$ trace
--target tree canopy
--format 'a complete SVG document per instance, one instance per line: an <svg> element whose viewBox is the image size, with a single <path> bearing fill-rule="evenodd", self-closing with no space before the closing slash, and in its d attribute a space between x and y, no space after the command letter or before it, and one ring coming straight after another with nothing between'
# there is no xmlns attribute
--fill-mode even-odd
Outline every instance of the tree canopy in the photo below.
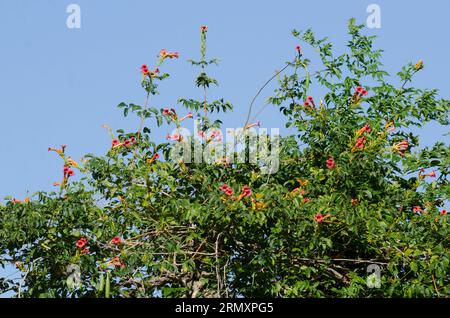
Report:
<svg viewBox="0 0 450 318"><path fill-rule="evenodd" d="M212 162L195 160L196 151L188 152L185 147L176 161L173 156L182 144L214 154L219 150L207 146L224 144L221 117L234 108L226 99L210 100L207 93L219 82L207 74L208 66L219 61L207 58L207 26L200 27L201 42L200 59L188 61L200 70L195 82L201 92L202 99L180 98L176 108L151 107L153 96L169 75L163 72L164 64L179 57L179 53L161 50L153 67L142 65L142 85L146 98L143 106L123 102L118 105L125 116L135 115L140 122L136 132L105 127L111 135L111 149L103 156L89 154L77 161L69 156L70 147L48 148L61 158L62 179L51 192L38 192L26 199L7 198L0 206L0 261L2 265L14 264L20 272L20 279L0 278L0 292L14 290L17 297L385 297L438 297L450 294L448 216L446 210L450 190L448 181L450 149L437 135L435 145L419 148L419 137L410 130L434 121L447 126L450 101L439 97L437 90L414 88L413 77L425 67L422 61L406 64L394 77L385 71L381 62L382 51L373 46L375 38L364 34L363 27L351 19L348 25L349 40L344 53L336 55L328 38L318 39L311 30L291 32L301 44L313 47L321 63L310 73L310 61L299 46L292 50L292 58L276 76L279 84L267 103L279 109L292 133L278 138L258 138L268 151L277 150L271 162L258 159L252 162L236 160L239 156L252 154L248 147L235 147L232 156L216 156ZM243 146L250 145L257 124L248 120L241 129L233 132L242 137ZM182 134L181 122L197 120L197 134ZM167 140L160 142L153 137L155 128L168 130ZM324 91L323 96L311 96L312 89ZM276 168L267 170L274 159L277 163Z"/></svg>

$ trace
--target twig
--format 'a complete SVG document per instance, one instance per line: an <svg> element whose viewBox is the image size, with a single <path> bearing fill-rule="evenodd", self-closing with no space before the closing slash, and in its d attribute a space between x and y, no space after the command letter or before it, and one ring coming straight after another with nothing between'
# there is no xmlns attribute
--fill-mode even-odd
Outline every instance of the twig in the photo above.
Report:
<svg viewBox="0 0 450 318"><path fill-rule="evenodd" d="M220 275L219 256L219 249L218 251L219 245L219 239L222 234L223 233L219 233L217 236L215 245L215 249L216 267L217 287L217 297L221 298L221 279Z"/></svg>
<svg viewBox="0 0 450 318"><path fill-rule="evenodd" d="M200 276L200 280L196 281L193 282L192 287L193 291L191 295L191 298L196 298L198 294L203 288L205 284L202 280L201 282L201 278Z"/></svg>
<svg viewBox="0 0 450 318"><path fill-rule="evenodd" d="M207 118L208 111L207 110L207 90L205 85L204 87L204 108L205 118Z"/></svg>
<svg viewBox="0 0 450 318"><path fill-rule="evenodd" d="M145 116L148 105L149 100L150 92L147 92L143 111L141 117L141 119L137 135L137 142L140 142L141 132L143 128L145 120ZM134 147L133 160L136 159L137 151L137 147Z"/></svg>
<svg viewBox="0 0 450 318"><path fill-rule="evenodd" d="M141 118L140 125L138 131L138 139L139 139L141 131L142 131L145 119L145 113L148 107L148 105L149 97L150 93L147 93L147 94L144 106L143 112Z"/></svg>
<svg viewBox="0 0 450 318"><path fill-rule="evenodd" d="M229 298L227 283L226 273L226 269L229 264L231 259L228 259L223 268L223 282L225 286L225 292L226 298Z"/></svg>
<svg viewBox="0 0 450 318"><path fill-rule="evenodd" d="M339 280L345 281L345 276L332 268L328 267L327 270L329 272Z"/></svg>
<svg viewBox="0 0 450 318"><path fill-rule="evenodd" d="M431 277L432 275L432 279L435 291L436 291L438 297L440 297L440 294L436 285L436 283L434 275L432 273Z"/></svg>
<svg viewBox="0 0 450 318"><path fill-rule="evenodd" d="M330 261L341 262L360 263L365 263L383 265L388 265L389 263L372 260L351 259L349 259L337 258L335 259L330 259ZM321 259L300 258L296 258L296 260L301 261L316 263L327 263L327 260Z"/></svg>
<svg viewBox="0 0 450 318"><path fill-rule="evenodd" d="M265 87L276 77L285 70L288 66L292 65L291 63L287 63L281 70L276 72L270 79L266 81L262 87L261 87L253 98L250 104L246 120L244 127L248 124L250 117L253 105L256 99L260 94Z"/></svg>
<svg viewBox="0 0 450 318"><path fill-rule="evenodd" d="M252 119L253 122L257 117L258 115L262 113L268 104L266 104L260 109ZM249 110L249 114L251 113L252 104L256 98L262 90L268 83L266 83L264 87L263 86L255 97L250 106ZM317 71L312 74L309 75L310 77L315 76L327 70L328 69L324 69ZM270 79L269 82L276 76L279 74L275 74L275 76ZM292 65L288 63L288 65L284 68L280 72L284 70L287 66ZM303 76L299 78L302 79L306 78L306 76ZM243 126L247 125L249 120L247 120L246 124ZM249 116L251 115L247 115Z"/></svg>
<svg viewBox="0 0 450 318"><path fill-rule="evenodd" d="M332 259L333 261L340 262L345 262L362 263L376 264L381 265L389 265L389 263L377 261L370 260L366 260L350 259Z"/></svg>
<svg viewBox="0 0 450 318"><path fill-rule="evenodd" d="M21 297L22 284L25 282L26 278L31 270L31 269L35 262L36 262L42 259L42 257L40 257L32 261L27 271L22 279L19 284L18 291L18 298L22 298Z"/></svg>

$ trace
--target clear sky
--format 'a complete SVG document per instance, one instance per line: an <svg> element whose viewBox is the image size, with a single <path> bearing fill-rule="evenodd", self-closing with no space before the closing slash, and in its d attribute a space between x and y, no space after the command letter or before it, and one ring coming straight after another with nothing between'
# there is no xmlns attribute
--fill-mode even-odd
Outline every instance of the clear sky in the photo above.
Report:
<svg viewBox="0 0 450 318"><path fill-rule="evenodd" d="M247 1L229 0L225 1L63 0L0 0L0 137L0 199L9 194L20 199L38 190L52 190L52 182L59 181L61 173L61 163L55 154L46 152L48 147L67 143L67 152L77 160L86 153L104 154L110 145L110 138L101 125L107 124L114 128L137 129L138 119L123 119L116 105L122 101L142 104L145 94L140 85L139 66L145 62L150 68L161 48L180 52L180 59L166 62L163 69L172 76L161 85L161 95L151 101L152 107L175 106L179 97L201 98L201 92L193 86L193 80L197 72L185 60L199 57L199 25L208 24L208 55L222 59L218 67L212 66L211 72L218 80L220 85L211 96L227 98L235 105L235 112L223 118L226 127L237 127L242 125L249 103L261 85L292 56L297 42L289 32L294 28L301 30L311 27L319 37L329 36L340 53L347 40L346 27L349 17L355 17L359 23L366 23L368 5L374 3L381 7L381 28L368 30L369 34L378 35L376 46L385 50L383 61L388 72L395 74L405 63L423 58L426 68L416 76L416 84L420 87L439 88L442 97L450 98L448 75L450 71L449 53L450 1L411 1L351 0L343 1L307 0ZM283 116L273 107L267 107L259 118L265 127L283 127ZM66 8L73 2L81 7L81 29L69 29L66 24L67 15ZM443 137L444 128L433 125L421 133L422 139L426 144ZM272 93L273 84L265 90L255 105L256 110L263 106L265 98ZM161 137L167 133L163 130L157 136ZM311 69L316 70L318 66L312 65Z"/></svg>

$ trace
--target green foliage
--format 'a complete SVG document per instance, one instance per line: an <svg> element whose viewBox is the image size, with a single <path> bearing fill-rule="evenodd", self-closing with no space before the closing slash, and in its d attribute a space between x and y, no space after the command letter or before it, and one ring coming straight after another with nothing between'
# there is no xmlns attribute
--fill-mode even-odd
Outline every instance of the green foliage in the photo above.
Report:
<svg viewBox="0 0 450 318"><path fill-rule="evenodd" d="M15 264L21 273L21 282L0 279L0 291L13 290L25 297L271 297L434 297L450 295L448 215L443 212L450 193L448 181L450 150L442 141L420 150L418 137L411 133L410 126L422 127L433 120L447 126L450 101L438 97L436 90L417 89L409 85L424 63L408 64L398 73L399 85L381 67L381 51L373 47L374 38L362 34L362 27L350 20L348 51L336 57L327 39L317 39L310 29L305 32L293 31L294 36L312 46L319 54L323 68L313 74L308 71L310 61L299 54L288 66L292 73L279 77L279 85L269 101L286 116L286 126L295 128L294 135L282 137L279 170L273 175L264 175L259 165L247 163L216 164L172 162L168 156L175 142L156 143L151 137L149 128L128 133L119 129L117 138L110 129L111 138L117 142L104 156L87 155L80 165L67 156L64 147L57 151L66 165L84 176L74 183L65 173L58 192L40 192L21 202L12 199L0 206L0 264ZM206 31L202 31L201 61L191 63L202 68L196 84L204 89L204 100L180 98L179 102L183 107L196 112L203 108L202 129L220 125L220 118L211 124L208 113L232 110L232 105L222 99L211 102L206 101L206 90L215 80L208 77L203 69L216 60L206 61ZM176 113L166 117L158 108L120 103L125 117L131 112L144 120L154 120L158 125L180 123ZM145 77L142 83L148 95L156 94L157 83L168 76ZM310 87L323 86L328 92L320 99L307 98ZM67 273L70 265L79 265L81 277L80 285ZM366 270L371 263L380 267L380 288L368 288L378 282L378 276ZM218 187L227 184L234 192L228 196ZM245 195L245 184L251 189L251 195Z"/></svg>

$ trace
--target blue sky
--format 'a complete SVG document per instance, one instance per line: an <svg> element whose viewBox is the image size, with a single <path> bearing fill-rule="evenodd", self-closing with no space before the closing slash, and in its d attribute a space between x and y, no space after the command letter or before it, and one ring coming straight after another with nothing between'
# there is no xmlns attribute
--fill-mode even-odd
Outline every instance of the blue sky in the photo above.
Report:
<svg viewBox="0 0 450 318"><path fill-rule="evenodd" d="M193 86L193 80L197 72L185 60L199 55L199 25L209 25L208 40L208 55L221 58L220 66L211 68L211 74L218 79L220 86L211 93L213 97L224 97L234 104L235 112L224 118L225 127L237 127L242 125L249 103L261 85L287 60L291 59L297 42L289 32L294 28L301 30L311 27L319 37L329 36L340 53L347 40L346 27L349 18L353 17L364 24L368 15L365 8L373 2L381 7L381 29L368 29L369 34L378 35L376 46L385 50L383 61L388 72L395 74L407 61L425 60L425 68L416 78L416 86L438 88L443 97L450 98L450 88L448 84L450 44L448 40L450 1L364 1L360 0L334 1L315 0L239 1L235 0L219 1L70 0L0 0L0 134L3 140L0 144L0 198L11 195L20 199L38 190L52 190L52 183L60 179L61 163L55 154L46 152L48 147L67 143L67 152L77 160L86 153L103 154L110 145L110 138L101 125L107 124L114 128L137 129L138 119L123 119L116 105L123 101L142 104L145 94L140 86L139 66L145 62L151 67L160 48L181 52L181 59L164 63L164 70L172 75L161 87L161 95L151 101L151 107L175 106L179 97L201 98L201 92ZM283 127L283 118L274 107L267 107L259 118L265 127ZM81 29L70 29L66 27L67 5L77 3L81 9ZM422 140L427 144L442 137L445 130L436 124L421 132ZM255 105L256 111L264 105L264 101L272 92L273 84L265 90ZM155 136L165 136L165 130ZM314 71L318 66L312 65Z"/></svg>

